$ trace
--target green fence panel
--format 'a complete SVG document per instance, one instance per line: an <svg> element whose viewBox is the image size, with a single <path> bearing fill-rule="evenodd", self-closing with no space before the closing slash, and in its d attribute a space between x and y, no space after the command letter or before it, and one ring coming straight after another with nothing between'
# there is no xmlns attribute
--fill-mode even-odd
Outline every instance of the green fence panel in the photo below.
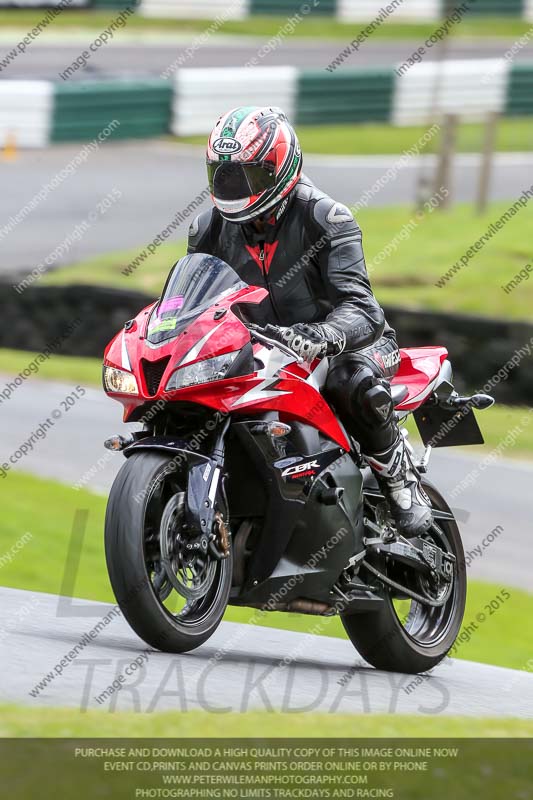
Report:
<svg viewBox="0 0 533 800"><path fill-rule="evenodd" d="M135 9L139 4L139 0L90 0L90 6L93 8L107 10L115 10L113 9L121 10L129 7Z"/></svg>
<svg viewBox="0 0 533 800"><path fill-rule="evenodd" d="M361 70L345 69L340 66L338 73L329 73L323 70L310 70L302 72L299 79L297 107L297 120L299 124L315 124L322 125L340 123L355 123L375 121L389 121L393 102L394 82L394 73L392 69Z"/></svg>
<svg viewBox="0 0 533 800"><path fill-rule="evenodd" d="M510 81L507 96L506 116L518 116L533 115L533 64L514 64L511 70Z"/></svg>
<svg viewBox="0 0 533 800"><path fill-rule="evenodd" d="M292 16L298 14L303 17L310 16L335 16L337 7L337 0L320 0L316 7L313 4L315 0L307 0L307 3L303 3L302 0L251 0L250 5L250 13L253 15L263 15Z"/></svg>
<svg viewBox="0 0 533 800"><path fill-rule="evenodd" d="M166 133L170 130L170 124L173 89L173 82L160 79L149 80L76 82L55 85L55 91L52 133L52 141L90 140L96 137L113 119L120 123L109 138L131 138L156 136Z"/></svg>
<svg viewBox="0 0 533 800"><path fill-rule="evenodd" d="M467 14L474 15L510 16L517 17L525 16L525 0L475 0L471 5ZM452 9L461 6L461 0L452 0L452 3L448 2L448 7Z"/></svg>

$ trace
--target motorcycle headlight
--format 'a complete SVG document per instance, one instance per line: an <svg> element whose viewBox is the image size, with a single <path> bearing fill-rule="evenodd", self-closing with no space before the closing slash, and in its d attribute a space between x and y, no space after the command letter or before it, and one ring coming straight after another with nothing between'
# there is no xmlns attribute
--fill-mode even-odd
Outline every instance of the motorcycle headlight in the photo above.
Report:
<svg viewBox="0 0 533 800"><path fill-rule="evenodd" d="M137 382L135 376L128 372L107 366L104 366L103 375L104 387L108 392L126 394L139 394Z"/></svg>
<svg viewBox="0 0 533 800"><path fill-rule="evenodd" d="M204 360L189 366L185 366L175 371L171 376L166 386L166 391L179 389L194 385L220 380L224 379L232 364L241 351L237 351Z"/></svg>

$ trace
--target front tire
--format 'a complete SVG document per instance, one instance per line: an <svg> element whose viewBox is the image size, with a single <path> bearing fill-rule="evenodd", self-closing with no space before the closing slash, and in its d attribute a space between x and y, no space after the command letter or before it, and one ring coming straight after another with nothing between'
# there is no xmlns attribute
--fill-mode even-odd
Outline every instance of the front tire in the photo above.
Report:
<svg viewBox="0 0 533 800"><path fill-rule="evenodd" d="M165 525L178 513L179 505L176 500L184 488L179 482L170 456L154 452L142 452L131 455L119 472L110 492L105 521L105 550L109 577L119 607L135 633L149 645L164 652L181 653L194 649L209 639L219 625L225 611L231 586L232 570L231 545L229 555L220 561L205 556L203 584L205 596L194 595L184 600L165 574L161 556L160 537ZM189 570L188 574L192 589L197 570ZM172 608L179 600L184 607L177 612Z"/></svg>
<svg viewBox="0 0 533 800"><path fill-rule="evenodd" d="M465 606L467 585L464 552L459 530L455 520L439 520L438 528L444 535L444 541L440 544L455 556L456 562L453 588L444 606L436 610L412 600L408 613L402 621L397 605L403 601L395 600L385 585L383 592L384 601L379 611L341 616L344 627L352 643L363 658L377 669L414 674L424 672L434 667L443 660L453 645L461 629ZM451 513L447 503L432 484L424 482L423 486L430 498L434 508ZM368 582L376 582L372 575L367 575Z"/></svg>

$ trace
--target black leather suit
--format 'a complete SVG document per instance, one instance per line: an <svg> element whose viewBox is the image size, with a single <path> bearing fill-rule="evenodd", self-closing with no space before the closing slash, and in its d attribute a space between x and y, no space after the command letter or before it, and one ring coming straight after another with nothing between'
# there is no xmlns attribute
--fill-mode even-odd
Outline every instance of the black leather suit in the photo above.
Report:
<svg viewBox="0 0 533 800"><path fill-rule="evenodd" d="M268 323L287 326L300 322L329 322L346 334L346 350L331 360L326 392L348 430L359 442L364 452L369 455L384 451L393 445L398 436L387 380L397 372L399 354L394 330L387 325L383 311L374 297L368 277L362 245L362 233L349 210L321 191L303 174L285 207L277 211L278 222L273 218L260 235L252 225L242 225L226 222L215 208L199 215L190 226L188 251L215 255L231 265L247 284L265 287L270 296L254 309L252 321L263 326Z"/></svg>

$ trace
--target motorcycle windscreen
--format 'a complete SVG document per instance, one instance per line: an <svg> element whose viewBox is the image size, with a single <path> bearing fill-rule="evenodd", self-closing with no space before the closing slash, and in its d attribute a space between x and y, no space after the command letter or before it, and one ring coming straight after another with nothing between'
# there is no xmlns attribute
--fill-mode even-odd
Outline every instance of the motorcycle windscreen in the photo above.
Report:
<svg viewBox="0 0 533 800"><path fill-rule="evenodd" d="M147 340L152 344L156 345L173 338L204 311L222 298L247 286L230 266L216 257L202 254L191 254L179 260L170 274L159 302L152 313L148 327Z"/></svg>

